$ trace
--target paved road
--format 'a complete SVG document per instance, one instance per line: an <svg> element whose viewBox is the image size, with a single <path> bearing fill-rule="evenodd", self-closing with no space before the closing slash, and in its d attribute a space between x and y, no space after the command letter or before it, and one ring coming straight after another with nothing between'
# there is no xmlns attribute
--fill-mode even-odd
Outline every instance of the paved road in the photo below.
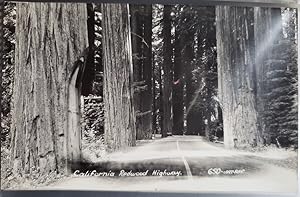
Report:
<svg viewBox="0 0 300 197"><path fill-rule="evenodd" d="M41 189L104 190L151 191L181 191L194 192L238 191L242 192L246 191L255 192L296 192L297 188L297 172L293 170L287 169L263 162L260 157L268 156L251 153L240 152L233 150L227 150L221 147L205 141L202 137L194 136L173 136L164 139L160 139L149 142L141 142L135 147L130 148L121 152L110 154L108 160L92 164L82 164L78 166L76 175L48 186ZM108 177L84 176L90 174L94 169L96 173L114 172L114 177Z"/></svg>

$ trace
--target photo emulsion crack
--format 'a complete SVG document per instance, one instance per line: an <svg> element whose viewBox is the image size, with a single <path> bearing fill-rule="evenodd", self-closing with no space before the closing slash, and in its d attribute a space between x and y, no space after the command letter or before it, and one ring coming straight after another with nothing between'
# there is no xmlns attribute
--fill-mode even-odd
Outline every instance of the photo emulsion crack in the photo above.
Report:
<svg viewBox="0 0 300 197"><path fill-rule="evenodd" d="M6 191L15 190L65 190L110 191L175 192L240 192L297 193L298 185L298 13L296 7L238 6L234 4L198 5L181 3L177 4L80 3L14 2L6 1L2 4L1 39L2 68L1 79L1 189Z"/></svg>

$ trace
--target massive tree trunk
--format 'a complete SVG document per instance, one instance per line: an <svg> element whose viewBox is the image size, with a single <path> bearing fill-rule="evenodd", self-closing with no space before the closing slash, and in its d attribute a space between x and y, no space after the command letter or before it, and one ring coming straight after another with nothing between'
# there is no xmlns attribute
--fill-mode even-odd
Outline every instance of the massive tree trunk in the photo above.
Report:
<svg viewBox="0 0 300 197"><path fill-rule="evenodd" d="M162 130L162 137L166 137L168 133L172 133L172 122L173 124L172 117L172 80L173 82L171 66L172 68L172 55L171 34L171 6L167 5L164 6L163 17L163 43L164 41L163 50L163 83L163 92L162 96L163 102L163 112L162 119L163 117Z"/></svg>
<svg viewBox="0 0 300 197"><path fill-rule="evenodd" d="M104 88L105 118L105 137L109 150L115 150L135 145L136 140L136 136L135 113L133 103L133 70L132 63L130 26L129 17L129 8L128 4L102 4L103 24L103 38L104 82Z"/></svg>
<svg viewBox="0 0 300 197"><path fill-rule="evenodd" d="M80 87L75 87L74 83L71 79L76 78L76 74L81 67L77 67L78 60L88 44L87 37L87 16L85 4L49 3L17 3L16 46L15 82L14 83L12 124L11 128L12 134L12 159L14 171L22 174L26 173L30 173L34 170L39 170L40 175L55 171L65 172L66 168L67 160L74 163L80 159L80 126L78 118L81 114L76 114L79 109L79 103L71 103L78 99L80 92ZM70 89L74 89L75 98L69 96Z"/></svg>
<svg viewBox="0 0 300 197"><path fill-rule="evenodd" d="M173 93L173 133L176 135L183 135L184 129L184 116L183 87L184 81L183 72L183 68L181 55L183 43L182 43L179 35L180 35L178 28L175 31L175 49L174 56L174 72Z"/></svg>
<svg viewBox="0 0 300 197"><path fill-rule="evenodd" d="M253 57L253 34L251 24L252 11L251 8L246 8L223 6L217 6L216 10L217 20L217 43L218 65L218 81L219 97L223 108L224 128L224 140L225 146L230 148L232 147L244 145L254 145L259 142L261 142L261 137L258 131L257 124L257 115L255 103L255 77Z"/></svg>

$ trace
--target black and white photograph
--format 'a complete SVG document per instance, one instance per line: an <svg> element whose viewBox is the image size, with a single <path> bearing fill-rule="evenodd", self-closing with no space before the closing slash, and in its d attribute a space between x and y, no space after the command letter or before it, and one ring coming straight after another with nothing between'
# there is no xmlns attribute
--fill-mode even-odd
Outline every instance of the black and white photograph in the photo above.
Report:
<svg viewBox="0 0 300 197"><path fill-rule="evenodd" d="M13 2L7 1L0 5L1 19L1 77L1 190L73 190L96 191L183 192L193 193L209 192L247 192L296 193L298 189L298 13L295 7L235 5L221 4L198 5L190 4L155 4L97 3Z"/></svg>

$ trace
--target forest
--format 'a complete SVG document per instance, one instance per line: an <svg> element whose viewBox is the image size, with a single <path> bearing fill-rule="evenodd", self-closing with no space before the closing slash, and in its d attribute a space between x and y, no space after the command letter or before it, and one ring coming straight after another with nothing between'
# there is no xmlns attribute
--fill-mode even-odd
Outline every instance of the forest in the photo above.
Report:
<svg viewBox="0 0 300 197"><path fill-rule="evenodd" d="M40 176L52 173L66 175L83 160L100 160L107 154L134 147L141 141L148 141L175 136L198 136L209 142L221 145L228 149L255 151L271 148L298 151L298 84L297 55L298 33L297 10L293 8L243 7L223 5L212 6L174 5L107 4L63 3L21 3L5 2L1 10L2 63L1 82L1 180L14 176L25 177L35 175Z"/></svg>

